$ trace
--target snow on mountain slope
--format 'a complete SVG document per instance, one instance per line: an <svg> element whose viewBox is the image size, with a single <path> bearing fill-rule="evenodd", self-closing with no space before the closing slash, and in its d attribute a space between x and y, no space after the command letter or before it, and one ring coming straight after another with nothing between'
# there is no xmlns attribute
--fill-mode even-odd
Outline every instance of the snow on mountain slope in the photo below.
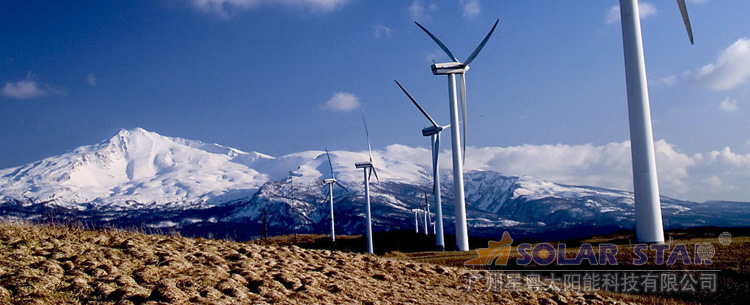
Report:
<svg viewBox="0 0 750 305"><path fill-rule="evenodd" d="M250 153L219 145L163 136L138 128L120 132L112 138L95 145L83 146L67 153L15 168L0 170L0 208L8 215L20 217L37 217L48 206L79 211L76 216L97 223L117 222L122 225L135 225L191 227L194 232L219 228L235 235L238 226L245 225L244 234L257 236L263 212L267 211L269 228L277 233L308 232L327 232L330 221L329 205L323 201L326 193L321 179L332 177L325 151L308 151L274 157L255 152ZM506 176L494 171L467 170L465 174L467 212L471 235L494 236L498 230L512 228L526 232L546 233L578 227L603 226L629 228L633 226L633 193L593 187L563 185L532 177ZM415 210L424 204L424 193L432 193L431 153L427 150L395 144L373 152L373 161L380 180L370 179L374 230L413 229ZM354 162L368 160L368 152L330 151L335 176L350 192L334 187L337 232L362 234L364 222L364 198L363 171L354 167ZM665 222L672 226L717 224L750 225L750 215L734 213L743 203L699 204L662 197ZM453 205L452 172L448 161L441 166L443 208L446 232L453 232ZM54 215L62 215L69 212L61 210Z"/></svg>
<svg viewBox="0 0 750 305"><path fill-rule="evenodd" d="M121 130L117 135L99 144L83 146L67 153L15 168L0 170L0 201L5 202L12 200L28 203L48 202L55 205L81 210L89 207L122 209L152 207L195 207L215 205L244 199L249 200L265 182L285 180L290 174L310 179L318 179L331 176L324 151L309 151L291 154L277 158L255 152L249 153L216 144L209 144L198 141L167 137L137 128L132 130ZM401 151L414 149L398 145L392 145L384 153L372 152L380 179L410 183L429 183L428 171L421 166L401 161L391 156L397 156ZM354 167L355 161L367 160L367 152L332 151L331 156L338 179L355 190L363 189L361 171ZM429 160L424 164L429 166Z"/></svg>
<svg viewBox="0 0 750 305"><path fill-rule="evenodd" d="M2 201L43 202L80 210L89 207L101 209L173 208L202 207L249 199L266 183L276 181L293 184L304 180L313 183L313 193L307 196L325 196L315 182L331 175L324 151L309 151L291 154L277 158L254 152L249 153L216 144L163 136L137 128L132 130L122 130L110 139L98 144L80 147L68 153L16 168L0 170L0 194ZM595 191L590 188L564 186L532 177L506 177L494 172L467 175L466 187L469 204L478 210L497 214L507 202L521 198L527 201L551 197L572 199L593 195L615 198L629 195L625 192ZM381 151L373 151L373 161L381 181L425 187L431 185L431 162L429 150L394 144ZM355 162L369 159L367 152L331 151L331 158L338 180L356 193L363 192L362 171L354 167ZM443 192L451 197L451 171L442 168ZM405 210L405 205L392 199L394 205ZM254 208L252 214L257 216L258 210Z"/></svg>
<svg viewBox="0 0 750 305"><path fill-rule="evenodd" d="M269 180L268 175L260 173L248 166L272 158L258 153L248 153L214 144L206 144L202 142L166 137L138 128L131 130L121 130L117 135L99 144L80 147L68 153L16 168L0 170L0 187L3 197L20 201L47 202L70 208L82 209L90 203L95 207L107 207L124 208L155 204L172 204L185 205L218 204L252 196L262 184Z"/></svg>

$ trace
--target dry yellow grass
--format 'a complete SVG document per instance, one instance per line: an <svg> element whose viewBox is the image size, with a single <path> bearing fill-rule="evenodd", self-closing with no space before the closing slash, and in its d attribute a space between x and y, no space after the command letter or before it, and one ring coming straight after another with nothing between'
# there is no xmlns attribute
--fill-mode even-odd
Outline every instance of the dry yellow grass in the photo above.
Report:
<svg viewBox="0 0 750 305"><path fill-rule="evenodd" d="M470 270L353 253L304 249L294 246L278 246L163 235L151 235L119 230L89 230L51 225L34 225L22 223L0 223L0 304L264 304L269 303L292 304L480 304L621 304L617 297L606 294L567 292L557 290L500 292L487 289L481 281L468 286L466 280Z"/></svg>
<svg viewBox="0 0 750 305"><path fill-rule="evenodd" d="M647 251L649 258L647 265L633 266L635 244L631 244L628 240L635 240L634 236L613 234L606 236L598 236L568 244L565 256L569 258L575 257L579 250L582 242L592 244L597 257L599 253L597 245L601 243L613 243L617 245L619 250L616 256L618 265L592 266L559 266L554 264L547 266L540 266L533 263L525 266L521 266L511 263L522 257L517 251L517 244L511 247L509 262L508 266L493 266L494 270L515 271L521 271L529 269L550 271L578 269L601 270L621 270L636 269L661 270L719 270L717 284L718 292L681 293L669 293L645 295L637 295L606 293L604 294L623 301L634 301L640 303L663 304L667 303L680 304L747 304L746 295L750 290L750 236L734 236L730 245L721 245L717 238L718 234L676 232L670 235L673 237L672 244L685 244L690 258L694 257L695 245L710 243L715 248L715 253L711 260L711 265L697 265L677 264L670 266L665 264L656 265L654 261L653 252ZM477 251L463 252L455 252L451 251L441 252L426 251L428 252L399 253L398 255L386 254L387 257L424 263L437 264L445 266L460 267L468 260L478 257ZM665 262L671 253L668 249L665 253ZM557 249L557 242L550 243Z"/></svg>

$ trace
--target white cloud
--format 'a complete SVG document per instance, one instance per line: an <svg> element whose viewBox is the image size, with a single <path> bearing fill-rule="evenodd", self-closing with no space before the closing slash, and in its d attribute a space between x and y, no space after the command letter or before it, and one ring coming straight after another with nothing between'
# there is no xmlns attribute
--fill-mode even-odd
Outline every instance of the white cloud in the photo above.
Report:
<svg viewBox="0 0 750 305"><path fill-rule="evenodd" d="M321 106L322 109L328 109L336 111L344 112L353 110L359 107L360 105L359 99L353 94L344 92L335 92L332 97L326 103Z"/></svg>
<svg viewBox="0 0 750 305"><path fill-rule="evenodd" d="M677 83L678 79L676 76L672 75L670 76L661 78L656 81L656 84L661 85L668 87L672 87L673 86Z"/></svg>
<svg viewBox="0 0 750 305"><path fill-rule="evenodd" d="M511 176L531 176L562 184L575 185L585 185L633 191L630 141L624 141L600 145L587 144L579 145L527 145L504 147L467 147L465 171L488 170ZM682 152L675 146L663 140L655 141L655 152L660 192L663 196L692 201L723 200L750 201L750 194L747 187L750 183L750 153L735 153L729 147L706 153L689 154ZM423 179L424 184L430 184L431 162L429 149L395 144L387 146L385 150L372 151L382 181L412 181L416 178ZM440 153L440 168L444 178L449 180L452 170L450 144L446 141ZM348 164L366 157L367 151L351 154L351 158L345 162L348 170L340 172L341 176L351 175L347 179L361 179L361 171L357 172ZM343 156L337 152L337 158L341 162Z"/></svg>
<svg viewBox="0 0 750 305"><path fill-rule="evenodd" d="M317 11L324 12L330 12L338 9L342 7L347 4L351 0L270 0L271 3L281 3L285 4L289 6L293 6L312 9Z"/></svg>
<svg viewBox="0 0 750 305"><path fill-rule="evenodd" d="M417 20L422 19L427 17L426 10L433 11L437 10L437 3L431 3L426 6L422 4L419 0L413 0L412 4L408 8L410 15L413 20Z"/></svg>
<svg viewBox="0 0 750 305"><path fill-rule="evenodd" d="M640 16L641 18L645 18L657 14L657 10L653 5L653 4L643 2L639 2L639 10Z"/></svg>
<svg viewBox="0 0 750 305"><path fill-rule="evenodd" d="M510 175L538 177L559 183L575 185L587 185L626 190L632 190L632 167L629 141L596 146L591 144L577 145L528 145L505 147L467 148L465 168L467 171L476 170L491 170ZM729 148L704 154L685 154L664 140L655 141L655 149L659 183L662 195L695 201L716 200L727 200L750 201L746 188L750 181L750 154L740 154L732 152ZM430 170L429 158L425 158L422 154L416 154L414 162L423 166L426 171ZM450 149L444 149L439 157L443 160L450 160ZM400 152L397 159L411 158L414 154ZM441 169L450 171L451 166L450 162L441 162Z"/></svg>
<svg viewBox="0 0 750 305"><path fill-rule="evenodd" d="M379 23L374 26L374 34L375 38L379 38L384 36L386 37L390 37L392 32L391 28Z"/></svg>
<svg viewBox="0 0 750 305"><path fill-rule="evenodd" d="M639 8L640 20L650 16L657 14L657 10L654 5L649 3L643 2L639 2ZM605 17L605 22L608 24L619 22L621 17L620 9L619 5L614 5L616 6L611 7L607 13Z"/></svg>
<svg viewBox="0 0 750 305"><path fill-rule="evenodd" d="M323 13L331 12L345 5L350 0L189 0L193 7L201 11L213 14L225 19L229 19L241 12L256 8L262 5L279 5L313 11Z"/></svg>
<svg viewBox="0 0 750 305"><path fill-rule="evenodd" d="M87 77L87 83L91 85L92 86L96 86L97 84L97 79L93 73L90 73Z"/></svg>
<svg viewBox="0 0 750 305"><path fill-rule="evenodd" d="M736 87L746 81L750 76L750 38L740 38L734 43L722 51L716 62L704 66L696 73L688 73L688 76L692 76L698 83L712 90L719 91L731 89Z"/></svg>
<svg viewBox="0 0 750 305"><path fill-rule="evenodd" d="M729 112L737 111L738 110L737 101L734 99L730 99L732 98L728 97L722 101L719 106L720 111Z"/></svg>
<svg viewBox="0 0 750 305"><path fill-rule="evenodd" d="M20 99L28 99L40 97L44 96L48 94L48 92L34 80L30 79L20 80L16 82L6 82L2 90L2 95L9 97Z"/></svg>
<svg viewBox="0 0 750 305"><path fill-rule="evenodd" d="M468 148L466 155L466 169L493 170L512 175L525 175L539 177L560 183L590 185L623 189L632 188L632 176L630 172L630 159L629 142L611 143L604 146L594 146L590 144L580 145L527 145L502 148L484 148L480 149Z"/></svg>
<svg viewBox="0 0 750 305"><path fill-rule="evenodd" d="M424 7L419 1L420 0L414 0L412 3L408 8L412 19L421 19L424 15L425 8Z"/></svg>
<svg viewBox="0 0 750 305"><path fill-rule="evenodd" d="M468 18L472 18L475 16L479 15L481 12L481 6L479 2L479 0L461 0L461 4L463 7L463 16Z"/></svg>

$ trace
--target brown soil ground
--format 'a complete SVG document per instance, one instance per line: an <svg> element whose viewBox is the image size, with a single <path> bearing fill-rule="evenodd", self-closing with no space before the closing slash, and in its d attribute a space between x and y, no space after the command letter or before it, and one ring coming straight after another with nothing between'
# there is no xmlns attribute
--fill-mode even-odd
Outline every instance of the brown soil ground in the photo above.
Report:
<svg viewBox="0 0 750 305"><path fill-rule="evenodd" d="M662 303L663 300L645 297L632 297L602 293L585 293L561 291L553 286L542 290L494 291L480 281L469 285L467 279L478 271L429 263L413 262L403 258L388 258L354 253L305 249L294 246L263 245L197 238L185 238L174 235L150 235L114 229L91 230L55 225L35 225L23 223L0 223L0 304L276 304L562 304L595 304Z"/></svg>

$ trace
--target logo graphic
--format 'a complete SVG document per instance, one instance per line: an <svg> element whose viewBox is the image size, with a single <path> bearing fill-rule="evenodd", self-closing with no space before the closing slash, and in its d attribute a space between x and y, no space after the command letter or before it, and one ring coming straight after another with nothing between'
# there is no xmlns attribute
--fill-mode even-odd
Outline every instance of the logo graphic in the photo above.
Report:
<svg viewBox="0 0 750 305"><path fill-rule="evenodd" d="M533 263L543 266L555 263L560 266L569 265L580 265L585 264L602 266L607 265L618 265L617 256L619 249L618 245L611 243L601 243L597 245L586 243L570 248L564 243L552 244L544 242L539 244L522 243L518 245L515 250L518 255L513 264L523 266ZM652 261L657 265L674 265L678 264L689 265L712 265L711 259L716 255L716 248L710 243L704 242L694 245L694 256L690 255L687 244L637 244L632 248L634 257L631 264L640 266ZM509 233L505 230L500 241L489 241L487 248L476 249L478 257L465 261L464 266L507 266L510 257L513 240ZM725 234L719 238L723 245L731 243L731 235ZM598 246L598 253L594 250ZM572 252L575 256L571 257Z"/></svg>
<svg viewBox="0 0 750 305"><path fill-rule="evenodd" d="M513 240L508 232L506 230L503 234L502 238L499 242L491 241L488 242L488 248L481 248L477 250L479 257L464 262L464 265L471 266L506 265L508 261Z"/></svg>
<svg viewBox="0 0 750 305"><path fill-rule="evenodd" d="M730 245L732 241L732 237L731 233L727 232L724 232L720 234L718 238L721 245L726 246Z"/></svg>
<svg viewBox="0 0 750 305"><path fill-rule="evenodd" d="M703 243L698 245L696 253L700 256L701 259L706 260L710 260L715 254L715 250L712 244L705 242Z"/></svg>

